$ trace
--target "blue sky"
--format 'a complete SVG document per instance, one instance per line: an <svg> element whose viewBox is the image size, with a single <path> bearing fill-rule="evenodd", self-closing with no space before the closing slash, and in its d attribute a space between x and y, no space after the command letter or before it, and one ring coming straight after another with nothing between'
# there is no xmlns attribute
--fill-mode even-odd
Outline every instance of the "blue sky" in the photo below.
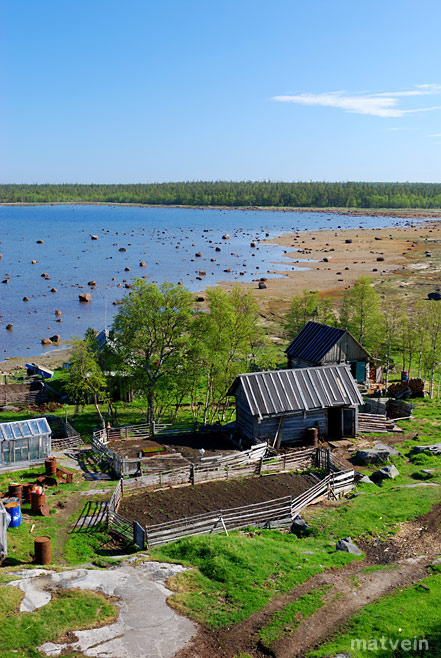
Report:
<svg viewBox="0 0 441 658"><path fill-rule="evenodd" d="M161 0L55 0L0 0L1 122L0 182L146 182L180 180L367 180L441 182L441 3L437 0L286 0L225 0L221 2Z"/></svg>

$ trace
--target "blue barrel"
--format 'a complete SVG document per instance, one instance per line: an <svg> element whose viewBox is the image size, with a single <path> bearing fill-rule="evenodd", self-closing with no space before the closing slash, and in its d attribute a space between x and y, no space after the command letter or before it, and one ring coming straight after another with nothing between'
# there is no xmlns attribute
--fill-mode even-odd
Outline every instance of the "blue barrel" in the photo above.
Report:
<svg viewBox="0 0 441 658"><path fill-rule="evenodd" d="M18 527L21 525L22 517L21 508L19 499L14 497L15 498L9 498L4 501L4 506L11 519L9 526L11 528Z"/></svg>

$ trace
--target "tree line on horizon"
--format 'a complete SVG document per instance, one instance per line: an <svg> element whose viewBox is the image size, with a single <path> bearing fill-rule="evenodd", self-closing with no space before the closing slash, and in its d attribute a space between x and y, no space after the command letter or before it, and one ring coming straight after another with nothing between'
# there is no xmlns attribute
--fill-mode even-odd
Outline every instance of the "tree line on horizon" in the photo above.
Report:
<svg viewBox="0 0 441 658"><path fill-rule="evenodd" d="M434 209L441 208L441 184L429 183L305 182L201 181L140 184L0 184L0 203L30 203L34 204L89 202L115 204L129 203L166 206L171 205L195 206L258 207L368 208L376 209L411 208Z"/></svg>

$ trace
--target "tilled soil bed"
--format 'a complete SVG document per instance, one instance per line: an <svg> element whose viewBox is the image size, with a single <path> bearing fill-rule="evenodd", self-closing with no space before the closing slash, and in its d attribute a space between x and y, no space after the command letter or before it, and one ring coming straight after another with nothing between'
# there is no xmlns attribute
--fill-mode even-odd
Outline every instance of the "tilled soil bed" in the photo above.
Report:
<svg viewBox="0 0 441 658"><path fill-rule="evenodd" d="M126 492L118 511L120 515L130 520L135 520L144 526L168 521L212 511L242 506L265 501L290 495L294 498L316 484L318 480L310 475L302 475L294 473L281 474L228 481L219 481L152 492L137 493L130 495Z"/></svg>

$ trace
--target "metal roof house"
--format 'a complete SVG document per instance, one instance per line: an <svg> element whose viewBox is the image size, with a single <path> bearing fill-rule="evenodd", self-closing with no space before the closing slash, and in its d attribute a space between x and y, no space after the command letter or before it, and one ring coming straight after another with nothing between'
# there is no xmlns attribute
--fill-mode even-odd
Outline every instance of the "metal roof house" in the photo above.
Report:
<svg viewBox="0 0 441 658"><path fill-rule="evenodd" d="M236 378L228 393L236 398L236 418L237 428L241 435L255 442L267 440L271 442L298 444L305 443L308 428L317 427L321 436L330 437L355 436L357 432L358 416L358 407L363 401L349 367L342 365L328 366L242 374Z"/></svg>
<svg viewBox="0 0 441 658"><path fill-rule="evenodd" d="M16 465L25 467L30 464L40 462L51 455L51 429L46 418L43 417L34 419L0 423L0 473L2 469L8 470Z"/></svg>
<svg viewBox="0 0 441 658"><path fill-rule="evenodd" d="M359 383L365 383L372 377L368 365L372 359L370 355L348 331L310 321L309 321L291 343L285 351L288 359L288 367L293 368L301 368L311 366L334 364L349 364L354 379Z"/></svg>

